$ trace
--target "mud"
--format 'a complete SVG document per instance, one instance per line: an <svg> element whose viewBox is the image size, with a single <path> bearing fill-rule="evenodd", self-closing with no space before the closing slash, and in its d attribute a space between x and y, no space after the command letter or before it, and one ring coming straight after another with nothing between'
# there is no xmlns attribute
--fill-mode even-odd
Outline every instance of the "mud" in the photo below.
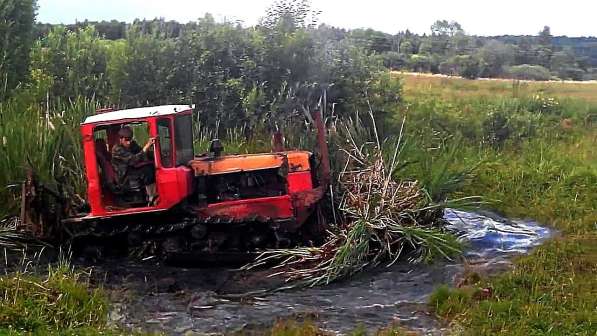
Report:
<svg viewBox="0 0 597 336"><path fill-rule="evenodd" d="M428 312L426 303L434 288L442 284L457 285L465 269L485 275L503 271L509 267L511 256L527 252L551 236L553 232L533 221L504 219L492 213L476 213L447 209L444 217L450 222L449 229L457 233L469 246L460 261L440 262L429 265L413 265L406 262L390 267L367 271L349 280L325 287L279 291L267 291L284 285L277 279L267 277L267 271L255 272L238 272L226 267L194 268L173 267L162 265L151 260L142 263L127 261L111 261L95 268L96 275L102 277L114 303L110 318L111 323L130 328L176 335L243 332L268 327L278 319L288 318L313 320L322 328L335 333L346 333L361 325L371 331L395 323L425 335L442 335L446 327Z"/></svg>

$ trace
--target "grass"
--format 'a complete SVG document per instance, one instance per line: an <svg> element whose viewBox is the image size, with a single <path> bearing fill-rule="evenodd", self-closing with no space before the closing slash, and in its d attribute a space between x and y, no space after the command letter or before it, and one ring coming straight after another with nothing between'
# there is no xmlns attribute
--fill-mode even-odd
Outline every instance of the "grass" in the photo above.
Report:
<svg viewBox="0 0 597 336"><path fill-rule="evenodd" d="M67 261L62 261L55 265L48 266L47 273L43 276L35 275L30 260L24 260L20 270L0 277L0 334L13 334L30 333L42 335L60 332L66 335L71 334L82 334L105 329L109 304L106 297L101 289L91 287L89 274L74 270Z"/></svg>
<svg viewBox="0 0 597 336"><path fill-rule="evenodd" d="M152 335L133 330L121 329L108 323L108 316L110 305L107 293L102 289L101 284L94 283L94 277L91 269L77 269L69 263L70 256L61 253L56 263L46 264L40 260L44 249L32 256L23 251L20 264L11 266L17 269L0 276L0 335L111 335L115 336L134 335Z"/></svg>
<svg viewBox="0 0 597 336"><path fill-rule="evenodd" d="M0 201L3 205L0 209L0 219L18 213L20 189L19 184L24 178L27 167L31 167L36 175L51 189L57 190L59 185L70 195L79 195L84 198L85 190L85 184L82 161L82 150L80 144L80 135L78 126L85 116L95 111L95 102L82 99L69 102L48 102L41 104L29 91L25 90L9 100L0 103L0 178L0 186L4 189L0 193ZM81 198L72 197L71 199L75 205Z"/></svg>
<svg viewBox="0 0 597 336"><path fill-rule="evenodd" d="M596 135L589 119L597 109L597 88L594 84L540 83L524 83L518 88L504 82L471 81L456 79L406 77L406 88L411 104L409 112L426 130L435 129L440 134L444 131L431 122L438 119L450 125L449 133L460 134L465 140L460 152L460 162L481 161L473 177L457 192L464 195L479 194L496 201L490 206L510 216L533 218L560 231L560 236L538 248L530 255L516 258L511 271L459 288L439 287L430 299L430 306L438 316L451 322L458 334L471 335L597 335L597 235L595 230L597 221L595 189L597 178ZM496 112L502 114L511 133L496 147L488 142L483 133L492 130L482 126ZM557 102L556 106L537 105L537 94ZM521 129L534 126L533 132L522 135ZM563 124L562 119L571 119L571 124Z"/></svg>
<svg viewBox="0 0 597 336"><path fill-rule="evenodd" d="M541 93L561 99L570 98L574 100L581 100L590 103L597 103L597 96L594 94L597 89L597 82L557 83L559 82L531 82L511 80L472 80L460 78L445 77L422 76L394 73L404 79L404 93L406 97L413 97L428 94L447 100L452 101L456 98L484 98L491 99L497 96L504 97L519 97L536 95Z"/></svg>
<svg viewBox="0 0 597 336"><path fill-rule="evenodd" d="M547 142L531 141L518 151L497 153L478 173L477 177L468 188L468 192L483 190L488 197L501 200L493 206L510 216L534 218L559 230L562 236L540 247L530 255L516 259L513 270L497 277L483 280L472 289L439 289L431 304L440 316L454 319L466 327L465 334L472 335L595 335L597 331L597 283L594 278L597 273L597 235L595 231L597 202L594 191L597 184L597 169L593 150L595 143L589 132L575 141L567 141L551 145ZM492 288L494 294L489 300L477 301L472 294L481 288Z"/></svg>

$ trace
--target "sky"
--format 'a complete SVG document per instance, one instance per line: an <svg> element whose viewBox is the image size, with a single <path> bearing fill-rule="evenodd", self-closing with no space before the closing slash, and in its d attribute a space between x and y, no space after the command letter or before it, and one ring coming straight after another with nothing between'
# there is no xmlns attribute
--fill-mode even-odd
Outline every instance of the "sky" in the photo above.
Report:
<svg viewBox="0 0 597 336"><path fill-rule="evenodd" d="M546 25L550 26L552 35L585 36L597 36L597 0L479 0L475 1L455 0L358 0L311 0L312 9L321 11L318 22L344 28L371 28L393 34L407 29L417 33L429 33L431 24L440 19L459 22L467 33L475 35L535 35ZM274 0L94 0L38 0L38 22L51 23L72 23L85 20L96 21L113 19L129 22L136 18L152 19L158 17L181 22L193 21L211 12L218 21L242 21L245 26L255 25Z"/></svg>

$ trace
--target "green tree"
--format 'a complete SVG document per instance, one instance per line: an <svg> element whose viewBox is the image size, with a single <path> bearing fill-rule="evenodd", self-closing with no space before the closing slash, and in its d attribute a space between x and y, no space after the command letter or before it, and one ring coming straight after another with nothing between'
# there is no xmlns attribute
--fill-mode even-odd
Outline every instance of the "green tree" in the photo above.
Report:
<svg viewBox="0 0 597 336"><path fill-rule="evenodd" d="M134 24L129 28L124 48L120 47L113 48L111 55L119 57L122 59L110 58L108 67L113 76L111 79L112 91L113 102L123 106L133 107L162 104L170 101L167 88L167 78L172 69L172 65L174 58L174 41L159 36L159 31L154 34L144 33L142 24Z"/></svg>
<svg viewBox="0 0 597 336"><path fill-rule="evenodd" d="M504 68L512 64L515 56L515 50L514 46L495 40L490 40L482 47L476 53L482 65L482 71L479 76L486 77L500 77L504 72Z"/></svg>
<svg viewBox="0 0 597 336"><path fill-rule="evenodd" d="M586 72L582 69L580 67L577 61L577 58L572 48L567 47L560 51L554 52L551 58L550 63L551 61L550 68L559 78L563 79L582 80Z"/></svg>
<svg viewBox="0 0 597 336"><path fill-rule="evenodd" d="M90 98L104 99L108 93L108 80L106 76L107 68L107 41L101 39L93 26L82 28L75 31L70 31L64 26L55 26L46 36L36 42L32 51L32 67L37 74L51 77L52 83L49 93L53 96L74 99L79 96L84 96Z"/></svg>
<svg viewBox="0 0 597 336"><path fill-rule="evenodd" d="M207 15L198 21L197 26L183 33L176 41L174 63L168 78L169 91L174 93L178 90L185 93L197 107L201 123L214 128L217 123L225 126L241 124L247 121L242 102L245 92L260 80L262 70L259 66L261 55L258 51L261 39L257 32L244 30L241 26L227 22L221 23L216 23L211 15Z"/></svg>
<svg viewBox="0 0 597 336"><path fill-rule="evenodd" d="M539 32L538 37L538 43L543 46L547 47L552 48L553 44L552 41L553 37L549 26L544 26L544 28Z"/></svg>
<svg viewBox="0 0 597 336"><path fill-rule="evenodd" d="M29 56L30 50L33 40L33 26L36 14L36 0L1 0L0 6L0 99L4 98L8 92L15 88L17 85L25 80L29 71Z"/></svg>
<svg viewBox="0 0 597 336"><path fill-rule="evenodd" d="M356 44L371 53L383 53L392 50L392 41L390 38L391 36L382 32L376 31L372 29L355 29L350 32L349 36L354 42Z"/></svg>
<svg viewBox="0 0 597 336"><path fill-rule="evenodd" d="M447 36L452 37L459 33L463 33L463 30L461 26L458 22L452 21L448 22L447 20L438 20L433 23L431 27L432 35L441 36Z"/></svg>
<svg viewBox="0 0 597 336"><path fill-rule="evenodd" d="M480 75L481 71L481 64L480 60L476 57L471 55L456 55L441 63L439 67L441 73L451 75L458 75L465 78L471 79L475 79Z"/></svg>
<svg viewBox="0 0 597 336"><path fill-rule="evenodd" d="M408 59L409 68L417 72L431 72L435 65L431 56L423 54L415 54L411 56L409 60Z"/></svg>
<svg viewBox="0 0 597 336"><path fill-rule="evenodd" d="M398 34L398 49L397 51L403 54L408 55L414 54L419 52L421 41L421 37L413 33L408 30L404 32Z"/></svg>
<svg viewBox="0 0 597 336"><path fill-rule="evenodd" d="M551 34L549 26L545 26L542 31L539 32L537 40L539 44L535 47L535 51L537 59L537 64L538 64L544 67L549 68L551 62L551 58L553 54L553 37Z"/></svg>
<svg viewBox="0 0 597 336"><path fill-rule="evenodd" d="M428 53L439 55L452 55L457 54L457 50L461 49L465 49L468 44L468 39L465 35L463 30L460 24L454 21L449 22L446 20L437 20L431 27L432 34L427 39L428 45L424 45Z"/></svg>

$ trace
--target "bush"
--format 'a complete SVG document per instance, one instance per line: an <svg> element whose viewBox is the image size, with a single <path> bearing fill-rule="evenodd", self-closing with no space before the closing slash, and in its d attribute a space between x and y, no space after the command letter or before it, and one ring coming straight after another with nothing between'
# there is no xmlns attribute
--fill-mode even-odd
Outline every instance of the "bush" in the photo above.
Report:
<svg viewBox="0 0 597 336"><path fill-rule="evenodd" d="M391 51L389 52L383 53L379 55L382 61L384 66L392 70L400 69L405 67L407 64L407 56L401 53Z"/></svg>
<svg viewBox="0 0 597 336"><path fill-rule="evenodd" d="M574 67L570 66L559 70L558 72L558 76L562 79L572 80L577 81L582 81L586 73L584 70Z"/></svg>
<svg viewBox="0 0 597 336"><path fill-rule="evenodd" d="M95 97L102 98L108 94L108 80L105 75L107 62L107 46L93 27L88 27L75 31L69 31L63 26L56 26L43 38L35 43L31 51L32 86L41 86L39 80L51 79L47 93L52 96L67 99L75 99L80 95L91 99Z"/></svg>
<svg viewBox="0 0 597 336"><path fill-rule="evenodd" d="M408 67L416 72L431 72L435 66L432 57L425 55L417 54L413 54L408 61Z"/></svg>
<svg viewBox="0 0 597 336"><path fill-rule="evenodd" d="M439 64L439 70L442 74L453 75L458 75L464 78L473 79L477 78L481 72L481 65L479 59L473 56L467 55L457 55Z"/></svg>
<svg viewBox="0 0 597 336"><path fill-rule="evenodd" d="M539 65L535 65L523 64L521 65L511 66L506 69L506 74L507 76L515 79L530 80L545 81L551 79L551 74L548 69Z"/></svg>

